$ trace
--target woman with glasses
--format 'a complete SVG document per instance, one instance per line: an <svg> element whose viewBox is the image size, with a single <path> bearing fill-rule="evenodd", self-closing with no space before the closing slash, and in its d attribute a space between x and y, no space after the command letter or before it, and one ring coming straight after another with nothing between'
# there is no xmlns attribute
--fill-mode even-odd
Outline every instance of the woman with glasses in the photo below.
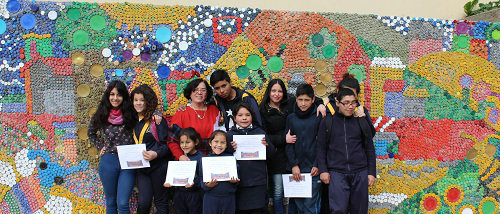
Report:
<svg viewBox="0 0 500 214"><path fill-rule="evenodd" d="M192 127L200 134L202 141L199 145L199 151L203 152L206 156L210 150L208 143L211 134L214 130L219 128L218 124L219 120L219 111L216 106L208 103L212 97L213 93L212 89L206 81L201 79L195 79L188 83L182 94L189 100L189 104L184 111L177 111L171 121L173 128L180 131L180 129L185 128ZM182 151L177 143L170 142L169 147L176 159L181 160L190 160Z"/></svg>

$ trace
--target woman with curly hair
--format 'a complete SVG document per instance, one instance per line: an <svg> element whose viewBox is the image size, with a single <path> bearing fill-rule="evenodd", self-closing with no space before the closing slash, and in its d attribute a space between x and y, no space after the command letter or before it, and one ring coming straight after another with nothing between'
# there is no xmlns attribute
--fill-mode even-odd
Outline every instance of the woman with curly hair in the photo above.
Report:
<svg viewBox="0 0 500 214"><path fill-rule="evenodd" d="M90 141L93 146L97 147L100 152L100 160L98 168L99 177L102 183L106 200L106 214L112 214L116 213L125 214L130 213L129 201L135 180L136 171L131 169L121 170L116 147L119 145L126 145L133 144L132 134L136 121L133 117L133 110L127 89L124 83L118 80L110 82L103 95L96 111L91 118L87 133Z"/></svg>
<svg viewBox="0 0 500 214"><path fill-rule="evenodd" d="M134 108L136 112L136 124L134 128L133 138L136 144L146 144L146 150L142 152L144 159L150 162L150 167L138 169L137 172L138 187L139 193L137 214L149 214L151 207L153 198L158 214L164 214L168 213L168 199L167 188L162 186L165 181L168 161L172 159L171 154L166 144L166 140L168 136L168 126L165 120L161 119L158 125L153 122L152 118L158 104L158 100L156 95L152 89L147 85L141 85L133 90L130 96L132 100Z"/></svg>
<svg viewBox="0 0 500 214"><path fill-rule="evenodd" d="M194 79L187 85L183 92L183 94L190 102L184 111L177 111L170 122L173 124L172 129L180 131L181 128L193 127L200 135L202 140L199 145L199 150L207 156L211 148L209 147L208 140L213 131L222 128L218 125L219 109L214 105L208 103L212 98L213 93L212 89L204 79ZM190 160L182 151L177 143L168 142L169 147L175 157L180 160Z"/></svg>

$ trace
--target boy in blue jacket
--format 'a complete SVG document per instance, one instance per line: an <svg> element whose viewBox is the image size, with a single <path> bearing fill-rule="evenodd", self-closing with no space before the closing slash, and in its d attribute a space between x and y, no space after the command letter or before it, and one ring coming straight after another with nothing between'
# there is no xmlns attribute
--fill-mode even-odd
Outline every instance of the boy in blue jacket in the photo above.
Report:
<svg viewBox="0 0 500 214"><path fill-rule="evenodd" d="M307 84L301 84L296 91L296 104L292 113L287 118L287 122L285 131L288 133L286 137L287 144L285 148L288 160L288 165L292 172L294 180L299 181L301 178L301 173L310 173L312 177L312 198L293 198L290 203L294 203L296 205L298 213L319 213L320 193L319 173L316 162L316 137L321 118L316 115L316 107L314 104L315 97L313 87Z"/></svg>
<svg viewBox="0 0 500 214"><path fill-rule="evenodd" d="M350 212L351 213L368 213L368 185L373 185L375 181L376 171L375 149L373 143L373 134L363 134L370 128L364 123L364 119L359 120L353 116L355 109L359 104L353 91L349 89L341 88L338 92L336 98L336 105L338 109L332 117L326 117L321 123L318 132L317 157L317 161L321 179L325 184L329 184L329 197L330 213L338 214Z"/></svg>

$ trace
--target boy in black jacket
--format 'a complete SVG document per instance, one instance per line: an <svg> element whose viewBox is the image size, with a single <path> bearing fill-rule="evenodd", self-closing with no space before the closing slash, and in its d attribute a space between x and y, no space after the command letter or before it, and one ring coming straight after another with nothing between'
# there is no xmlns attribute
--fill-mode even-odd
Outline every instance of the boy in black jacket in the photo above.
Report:
<svg viewBox="0 0 500 214"><path fill-rule="evenodd" d="M215 103L222 114L224 121L226 130L230 130L234 125L234 112L232 112L233 107L238 103L242 101L250 105L252 111L255 115L254 121L260 126L262 126L262 122L261 117L259 112L259 108L256 99L252 95L247 92L233 86L232 85L230 78L228 74L225 70L216 70L211 74L210 79L210 83L214 90L216 94L215 99Z"/></svg>
<svg viewBox="0 0 500 214"><path fill-rule="evenodd" d="M321 123L318 131L317 146L317 161L321 179L324 183L329 184L329 196L330 212L335 214L339 213L368 213L368 185L373 185L375 181L376 169L375 151L371 134L364 134L363 129L369 129L369 127L362 127L361 120L356 119L353 115L358 102L353 91L349 89L341 88L338 92L336 98L336 105L338 109L332 117L327 117ZM331 122L326 121L330 118Z"/></svg>
<svg viewBox="0 0 500 214"><path fill-rule="evenodd" d="M315 99L313 88L307 84L301 84L296 91L296 104L294 107L294 112L288 115L287 120L287 128L284 130L288 133L286 138L287 144L285 148L288 160L288 164L291 169L294 179L298 181L301 179L301 173L310 173L312 177L312 198L292 198L290 202L295 204L299 213L319 213L320 189L319 174L316 162L316 137L321 118L316 115L316 106L313 104ZM291 136L295 134L295 138Z"/></svg>

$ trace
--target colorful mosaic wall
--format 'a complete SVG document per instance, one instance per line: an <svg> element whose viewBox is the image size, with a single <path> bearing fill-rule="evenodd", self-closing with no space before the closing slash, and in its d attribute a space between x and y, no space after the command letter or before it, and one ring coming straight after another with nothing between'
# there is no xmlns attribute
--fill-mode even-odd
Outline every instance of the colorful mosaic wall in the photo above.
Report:
<svg viewBox="0 0 500 214"><path fill-rule="evenodd" d="M378 181L370 190L370 213L499 213L500 194L500 23L456 21L419 18L329 13L294 12L200 6L159 6L132 4L58 3L15 0L0 0L0 213L104 213L103 193L96 169L98 161L97 150L89 144L86 134L87 124L108 81L119 78L132 89L141 84L152 85L161 100L159 108L171 116L179 104L188 102L181 94L184 86L193 78L207 78L215 68L227 69L236 85L251 92L260 100L269 78L285 79L291 94L300 83L311 83L318 95L324 97L334 90L336 82L347 72L353 74L362 84L361 99L370 112L377 131L375 139L378 167Z"/></svg>

